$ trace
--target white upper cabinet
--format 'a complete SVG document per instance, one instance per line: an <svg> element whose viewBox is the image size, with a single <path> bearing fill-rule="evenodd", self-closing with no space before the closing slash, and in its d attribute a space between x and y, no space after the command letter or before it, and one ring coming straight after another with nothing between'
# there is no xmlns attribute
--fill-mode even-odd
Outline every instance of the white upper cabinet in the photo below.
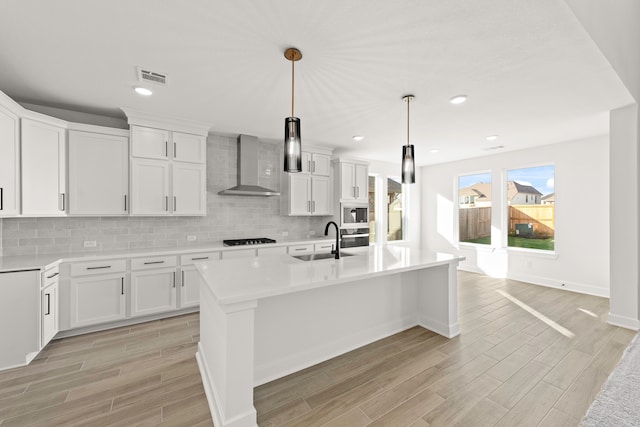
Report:
<svg viewBox="0 0 640 427"><path fill-rule="evenodd" d="M173 197L172 212L176 215L206 215L206 168L204 165L192 164L183 164L174 162L172 166L172 191Z"/></svg>
<svg viewBox="0 0 640 427"><path fill-rule="evenodd" d="M53 119L47 122L31 119L23 118L21 122L22 168L22 214L29 216L66 216L67 203L66 184L66 130L64 126L57 125Z"/></svg>
<svg viewBox="0 0 640 427"><path fill-rule="evenodd" d="M289 215L311 215L311 176L300 174L291 174L289 178L290 182L289 186L290 198L289 209L287 213Z"/></svg>
<svg viewBox="0 0 640 427"><path fill-rule="evenodd" d="M204 164L206 161L206 136L196 135L178 132L172 132L173 150L173 160L175 161Z"/></svg>
<svg viewBox="0 0 640 427"><path fill-rule="evenodd" d="M76 215L127 215L129 210L128 190L129 186L129 155L128 132L115 130L110 134L73 130L69 130L69 214Z"/></svg>
<svg viewBox="0 0 640 427"><path fill-rule="evenodd" d="M347 162L339 161L339 181L337 187L339 190L340 200L355 201L359 201L366 202L368 199L368 165L363 163Z"/></svg>
<svg viewBox="0 0 640 427"><path fill-rule="evenodd" d="M331 185L329 177L318 176L312 178L311 182L312 186L311 190L312 196L312 215L331 215L331 193L330 189Z"/></svg>
<svg viewBox="0 0 640 427"><path fill-rule="evenodd" d="M332 214L332 184L330 156L330 151L317 148L310 151L303 151L302 164L303 168L301 173L283 173L281 180L281 214L292 216L327 216Z"/></svg>
<svg viewBox="0 0 640 427"><path fill-rule="evenodd" d="M154 159L161 159L165 160L169 158L170 132L167 130L136 126L131 126L131 141L132 139L131 154L134 157L140 157Z"/></svg>
<svg viewBox="0 0 640 427"><path fill-rule="evenodd" d="M206 136L208 132L208 126L189 121L160 118L144 113L123 109L128 118L131 130L131 204L130 215L206 215Z"/></svg>
<svg viewBox="0 0 640 427"><path fill-rule="evenodd" d="M315 175L326 176L330 176L331 172L330 155L322 153L318 153L303 151L302 154L302 173L309 173Z"/></svg>
<svg viewBox="0 0 640 427"><path fill-rule="evenodd" d="M19 158L20 147L19 142L19 117L9 109L0 104L0 217L15 216L19 215L20 211ZM0 98L0 102L4 101L4 98Z"/></svg>

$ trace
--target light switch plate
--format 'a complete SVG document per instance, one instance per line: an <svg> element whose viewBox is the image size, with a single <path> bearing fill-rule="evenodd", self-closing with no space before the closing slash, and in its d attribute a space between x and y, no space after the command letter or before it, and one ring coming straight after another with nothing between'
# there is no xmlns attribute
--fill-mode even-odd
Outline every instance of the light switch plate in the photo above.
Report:
<svg viewBox="0 0 640 427"><path fill-rule="evenodd" d="M95 241L84 241L83 244L84 247L87 248L91 247L95 247L97 246L97 242Z"/></svg>
<svg viewBox="0 0 640 427"><path fill-rule="evenodd" d="M187 237L187 241L195 241L197 240L197 236L193 235L188 235Z"/></svg>

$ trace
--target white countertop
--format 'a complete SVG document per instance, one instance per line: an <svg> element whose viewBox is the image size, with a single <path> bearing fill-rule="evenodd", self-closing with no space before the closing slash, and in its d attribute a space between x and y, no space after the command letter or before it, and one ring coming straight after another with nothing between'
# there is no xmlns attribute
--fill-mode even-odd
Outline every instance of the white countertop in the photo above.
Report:
<svg viewBox="0 0 640 427"><path fill-rule="evenodd" d="M0 257L0 272L36 269L45 269L49 266L58 262L71 262L100 260L124 257L135 257L169 255L181 255L195 253L215 251L228 251L265 248L271 247L329 241L335 241L335 237L315 236L307 238L279 238L277 243L256 245L226 246L221 242L197 244L184 247L152 248L132 249L101 251L89 250L85 252L61 253Z"/></svg>
<svg viewBox="0 0 640 427"><path fill-rule="evenodd" d="M223 304L231 304L311 289L387 274L392 274L452 263L456 264L465 258L454 255L421 251L417 249L397 246L373 246L358 250L357 255L343 257L339 260L331 259L308 261L297 260L290 255L265 255L259 257L197 262L196 266L219 302ZM356 253L356 251L346 249L340 252Z"/></svg>

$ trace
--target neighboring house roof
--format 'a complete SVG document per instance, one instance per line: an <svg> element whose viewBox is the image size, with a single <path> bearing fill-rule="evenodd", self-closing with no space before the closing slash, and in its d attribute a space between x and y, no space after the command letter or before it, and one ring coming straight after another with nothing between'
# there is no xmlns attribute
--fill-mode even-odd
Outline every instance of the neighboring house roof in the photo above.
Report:
<svg viewBox="0 0 640 427"><path fill-rule="evenodd" d="M477 183L459 190L459 196L470 196L474 195L477 196L476 201L481 202L491 202L491 183ZM521 184L514 181L509 181L507 192L509 201L513 199L518 194L542 195L543 194L533 187L533 186Z"/></svg>
<svg viewBox="0 0 640 427"><path fill-rule="evenodd" d="M507 191L507 197L509 201L512 200L518 194L542 195L543 194L533 187L533 186L521 184L515 181L509 181Z"/></svg>
<svg viewBox="0 0 640 427"><path fill-rule="evenodd" d="M555 200L555 193L551 193L546 195L541 198L542 201L550 202L554 202Z"/></svg>

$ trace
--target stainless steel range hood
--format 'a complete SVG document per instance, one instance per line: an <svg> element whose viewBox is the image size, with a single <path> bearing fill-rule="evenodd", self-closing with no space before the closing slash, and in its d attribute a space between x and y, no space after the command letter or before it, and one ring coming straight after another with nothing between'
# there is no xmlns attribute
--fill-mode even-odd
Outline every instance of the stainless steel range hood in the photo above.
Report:
<svg viewBox="0 0 640 427"><path fill-rule="evenodd" d="M279 196L281 193L259 186L258 183L258 138L254 136L244 135L238 135L238 141L237 154L238 160L238 181L236 186L219 192L220 195L262 196Z"/></svg>

